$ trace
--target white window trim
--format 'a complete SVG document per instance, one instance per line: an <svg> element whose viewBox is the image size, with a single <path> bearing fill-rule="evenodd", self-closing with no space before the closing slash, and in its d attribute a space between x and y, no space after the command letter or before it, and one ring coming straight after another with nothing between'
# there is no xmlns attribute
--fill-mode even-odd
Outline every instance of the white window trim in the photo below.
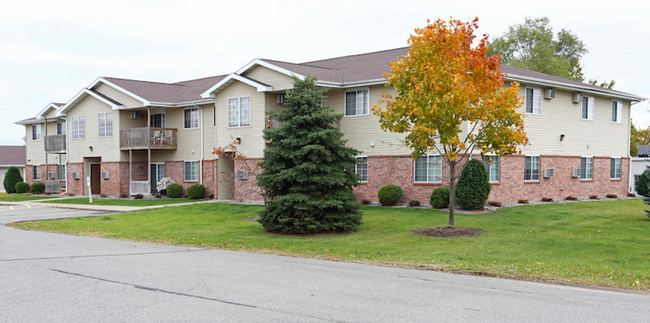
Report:
<svg viewBox="0 0 650 323"><path fill-rule="evenodd" d="M184 181L187 182L199 182L200 172L200 168L199 170L200 164L198 160L184 160L184 168L183 172L184 176ZM186 171L187 163L196 163L197 167L197 178L196 180L192 179L187 179L186 176L187 172Z"/></svg>
<svg viewBox="0 0 650 323"><path fill-rule="evenodd" d="M612 117L611 112L612 114L614 110L613 106L612 109L610 112L610 122L613 123L620 124L622 123L622 119L623 105L622 101L618 100L612 100L612 103L616 103L616 114L617 118L616 120L612 120L611 115Z"/></svg>
<svg viewBox="0 0 650 323"><path fill-rule="evenodd" d="M67 169L66 164L60 164L62 165L57 165L57 172L59 172L58 177L59 175L59 180L64 181L68 180L67 179ZM64 174L59 174L62 173Z"/></svg>
<svg viewBox="0 0 650 323"><path fill-rule="evenodd" d="M595 108L594 107L595 103L595 99L592 95L592 97L586 96L582 96L582 100L580 104L580 114L581 120L592 121L594 120L594 112ZM584 100L587 100L587 118L583 118L583 108Z"/></svg>
<svg viewBox="0 0 650 323"><path fill-rule="evenodd" d="M78 115L76 116L72 116L71 119L71 138L77 140L85 139L86 128L85 125L85 115ZM80 131L79 126L80 122L79 120L82 116L84 120L83 124L84 126L84 131L82 132ZM75 135L74 127L75 123L75 119L77 119L77 131Z"/></svg>
<svg viewBox="0 0 650 323"><path fill-rule="evenodd" d="M362 183L366 183L368 182L369 174L368 161L368 157L366 156L358 156L354 157L358 160L361 158L365 158L366 164L366 178L365 180L361 179L360 182ZM355 174L359 175L357 167L358 163L359 162L355 163L355 168L354 170Z"/></svg>
<svg viewBox="0 0 650 323"><path fill-rule="evenodd" d="M155 115L161 115L161 122L162 124L160 128L166 128L166 112L159 112L157 113L152 113L151 116L153 117ZM153 121L153 118L150 120ZM154 126L149 125L152 127Z"/></svg>
<svg viewBox="0 0 650 323"><path fill-rule="evenodd" d="M417 171L416 166L417 160L413 160L413 177L414 183L442 183L443 172L442 165L442 158L440 158L440 160L439 164L441 169L440 176L440 180L436 181L433 181L429 180L429 164L431 164L428 160L429 157L441 157L441 155L435 154L427 154L429 155L424 155L419 158L427 157L427 170L426 168L427 180L425 181L417 181L416 179L416 175ZM432 165L435 166L437 165Z"/></svg>
<svg viewBox="0 0 650 323"><path fill-rule="evenodd" d="M60 121L62 122L57 122L57 135L67 135L67 122L65 121ZM62 128L65 133L59 133L62 131L60 131ZM59 126L60 125L62 126Z"/></svg>
<svg viewBox="0 0 650 323"><path fill-rule="evenodd" d="M530 156L524 156L524 182L539 182L541 177L541 157L538 155L532 155ZM525 165L526 159L527 157L534 158L536 157L538 162L537 172L537 179L525 179L525 175L526 169ZM531 176L532 178L532 173Z"/></svg>
<svg viewBox="0 0 650 323"><path fill-rule="evenodd" d="M524 110L525 114L530 115L541 115L541 111L542 93L541 88L527 87L526 86L524 93ZM533 90L532 107L532 112L528 112L527 109L527 100L528 90Z"/></svg>
<svg viewBox="0 0 650 323"><path fill-rule="evenodd" d="M358 88L350 89L346 90L343 97L344 103L344 116L347 117L355 117L368 116L370 113L370 89L367 87L363 88ZM367 93L367 99L366 103L365 112L364 114L359 114L357 113L348 115L347 112L347 93L352 92L358 92L360 91L366 91ZM356 112L360 111L358 107L356 107L356 111L354 112ZM321 104L322 106L322 102L321 100Z"/></svg>
<svg viewBox="0 0 650 323"><path fill-rule="evenodd" d="M593 156L582 156L581 159L580 170L581 168L580 176L580 180L589 181L593 180L594 164L594 160ZM583 178L582 160L583 158L587 158L587 163L588 165L588 160L591 160L591 177L587 177L587 175L588 175L586 170L584 170L585 177Z"/></svg>
<svg viewBox="0 0 650 323"><path fill-rule="evenodd" d="M186 130L195 129L199 129L200 127L200 113L199 108L191 107L193 108L185 108L183 111L183 129L188 129ZM189 110L196 110L196 116L197 120L196 123L196 127L190 127L186 127L186 111ZM191 119L190 121L190 126L192 125ZM190 113L190 117L192 115L191 111Z"/></svg>
<svg viewBox="0 0 650 323"><path fill-rule="evenodd" d="M610 162L611 163L614 159L616 164L618 164L618 177L611 177L611 164L610 165L610 179L614 179L617 180L621 179L622 175L622 158L620 157L611 157ZM615 169L615 174L616 172L616 167Z"/></svg>
<svg viewBox="0 0 650 323"><path fill-rule="evenodd" d="M43 136L42 133L42 125L40 124L33 124L31 128L32 130L32 141L41 141ZM38 129L38 138L36 139L34 139L34 129Z"/></svg>
<svg viewBox="0 0 650 323"><path fill-rule="evenodd" d="M488 177L489 183L499 183L501 178L500 174L501 162L500 157L501 156L492 154L490 155L486 155L483 157L489 158L491 159L496 157L498 161L497 174L498 180L494 181L493 182L490 178L490 173L489 169L486 169L488 173ZM490 167L493 165L489 165ZM481 161L483 162L482 158Z"/></svg>
<svg viewBox="0 0 650 323"><path fill-rule="evenodd" d="M32 180L35 181L42 181L42 174L41 165L39 164L37 165L32 165ZM37 179L35 175L38 173L38 177ZM35 171L37 168L38 172Z"/></svg>
<svg viewBox="0 0 650 323"><path fill-rule="evenodd" d="M226 110L227 114L226 119L227 128L232 129L237 128L241 128L252 127L252 96L243 96L239 97L231 97L226 99ZM238 125L234 126L230 126L230 111L228 101L232 99L237 99L237 107L239 114ZM248 125L242 125L241 110L242 112L241 101L242 98L249 98L249 116Z"/></svg>
<svg viewBox="0 0 650 323"><path fill-rule="evenodd" d="M113 129L113 113L111 112L100 112L102 113L98 113L98 137L101 138L108 138L113 137L114 134ZM101 121L102 116L104 117L104 121L103 119L104 125L104 134L102 134L102 130ZM110 127L109 129L108 122L108 118L110 116ZM110 135L107 134L110 133Z"/></svg>

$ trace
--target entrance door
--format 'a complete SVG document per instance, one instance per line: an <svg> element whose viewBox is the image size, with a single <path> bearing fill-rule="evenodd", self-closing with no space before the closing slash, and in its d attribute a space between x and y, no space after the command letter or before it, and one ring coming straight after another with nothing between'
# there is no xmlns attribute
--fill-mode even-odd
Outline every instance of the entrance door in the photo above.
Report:
<svg viewBox="0 0 650 323"><path fill-rule="evenodd" d="M165 165L162 163L152 163L151 166L151 194L157 194L157 184L165 175Z"/></svg>
<svg viewBox="0 0 650 323"><path fill-rule="evenodd" d="M93 194L100 194L101 192L101 177L100 164L98 163L91 163L90 166L91 188Z"/></svg>

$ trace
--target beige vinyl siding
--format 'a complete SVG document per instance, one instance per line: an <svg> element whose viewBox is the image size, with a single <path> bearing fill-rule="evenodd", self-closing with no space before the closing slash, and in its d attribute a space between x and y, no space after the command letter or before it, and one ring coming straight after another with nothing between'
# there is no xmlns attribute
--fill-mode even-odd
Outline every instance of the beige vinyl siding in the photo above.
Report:
<svg viewBox="0 0 650 323"><path fill-rule="evenodd" d="M556 90L556 99L542 99L540 115L525 115L525 130L531 143L522 149L522 153L528 155L561 155L584 156L627 156L628 144L628 124L630 108L629 101L623 101L622 123L611 123L611 97L594 96L594 120L581 120L581 104L572 102L572 92ZM565 134L564 140L560 141L560 134ZM519 94L523 96L523 89ZM520 112L524 111L523 105Z"/></svg>
<svg viewBox="0 0 650 323"><path fill-rule="evenodd" d="M27 161L28 160L27 164L32 165L41 164L45 164L44 139L37 141L32 140L32 124L26 124L25 127L26 156ZM41 131L43 136L44 131L42 127Z"/></svg>
<svg viewBox="0 0 650 323"><path fill-rule="evenodd" d="M75 107L65 114L68 120L67 129L67 135L72 137L72 117L81 115L85 115L85 139L74 139L70 138L68 141L68 150L70 157L69 162L82 162L84 157L101 157L101 162L112 161L120 161L120 156L119 141L120 115L118 110L113 110L106 104L91 96L87 96L81 101ZM98 114L105 112L113 112L113 137L99 137L98 132ZM90 151L89 146L94 148Z"/></svg>
<svg viewBox="0 0 650 323"><path fill-rule="evenodd" d="M53 108L49 110L44 116L45 119L51 119L56 118L56 109L53 109Z"/></svg>
<svg viewBox="0 0 650 323"><path fill-rule="evenodd" d="M370 111L368 115L358 116L342 117L340 124L340 129L344 134L344 139L348 140L348 145L362 151L361 155L401 155L410 154L411 150L403 146L402 142L406 134L392 133L383 131L379 124L379 118ZM327 97L325 104L331 107L339 114L344 114L345 98L345 90L332 89L325 94ZM369 95L370 109L372 109L372 105L377 103L383 91L395 96L395 92L393 88L388 88L381 85L365 87L369 89Z"/></svg>
<svg viewBox="0 0 650 323"><path fill-rule="evenodd" d="M238 150L246 156L253 158L258 158L263 156L263 150L265 147L265 143L262 137L262 131L265 126L265 93L261 92L257 92L255 88L240 82L235 82L222 91L218 93L216 97L217 119L217 124L216 143L218 147L223 147L233 142L237 138L241 138L241 143ZM247 127L228 128L227 111L227 102L229 98L244 97L251 96L251 126Z"/></svg>
<svg viewBox="0 0 650 323"><path fill-rule="evenodd" d="M143 102L141 102L108 85L104 84L101 84L95 88L96 91L103 94L120 103L126 108L130 108L141 107L143 106Z"/></svg>
<svg viewBox="0 0 650 323"><path fill-rule="evenodd" d="M262 66L257 66L243 75L247 77L263 83L272 86L274 91L284 90L293 88L293 79L290 77Z"/></svg>

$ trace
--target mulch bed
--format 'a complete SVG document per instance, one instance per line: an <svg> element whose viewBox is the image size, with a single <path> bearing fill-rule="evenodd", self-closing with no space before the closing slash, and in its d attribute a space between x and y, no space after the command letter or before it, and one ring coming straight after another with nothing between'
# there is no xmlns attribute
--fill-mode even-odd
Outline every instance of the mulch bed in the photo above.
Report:
<svg viewBox="0 0 650 323"><path fill-rule="evenodd" d="M425 228L416 230L411 232L414 234L422 235L430 237L452 238L463 237L469 237L476 236L482 234L486 230L476 228L454 227L435 227L433 228Z"/></svg>

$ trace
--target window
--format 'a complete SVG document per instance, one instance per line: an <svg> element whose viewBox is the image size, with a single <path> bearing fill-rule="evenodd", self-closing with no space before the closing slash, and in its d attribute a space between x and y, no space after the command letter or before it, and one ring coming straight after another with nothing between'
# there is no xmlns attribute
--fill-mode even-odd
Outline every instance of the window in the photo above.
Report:
<svg viewBox="0 0 650 323"><path fill-rule="evenodd" d="M41 180L41 166L39 165L33 165L33 180Z"/></svg>
<svg viewBox="0 0 650 323"><path fill-rule="evenodd" d="M198 108L190 108L184 110L184 128L187 129L194 129L199 127L199 113Z"/></svg>
<svg viewBox="0 0 650 323"><path fill-rule="evenodd" d="M594 120L594 97L590 97L584 96L582 98L581 119L584 120Z"/></svg>
<svg viewBox="0 0 650 323"><path fill-rule="evenodd" d="M65 135L67 132L67 123L65 122L58 122L57 125L57 135Z"/></svg>
<svg viewBox="0 0 650 323"><path fill-rule="evenodd" d="M484 156L483 158L483 162L485 166L488 173L488 176L489 182L498 182L499 180L499 156Z"/></svg>
<svg viewBox="0 0 650 323"><path fill-rule="evenodd" d="M217 127L216 126L216 105L213 105L213 126Z"/></svg>
<svg viewBox="0 0 650 323"><path fill-rule="evenodd" d="M251 97L240 97L236 98L228 98L228 105L227 110L228 126L229 128L238 127L244 127L251 126Z"/></svg>
<svg viewBox="0 0 650 323"><path fill-rule="evenodd" d="M60 165L59 164L58 171L58 178L62 180L66 180L67 175L66 172L66 165L64 164Z"/></svg>
<svg viewBox="0 0 650 323"><path fill-rule="evenodd" d="M621 177L621 158L611 158L610 177L612 179L620 179Z"/></svg>
<svg viewBox="0 0 650 323"><path fill-rule="evenodd" d="M637 184L639 180L641 175L634 175L634 179L633 188L636 193L637 190Z"/></svg>
<svg viewBox="0 0 650 323"><path fill-rule="evenodd" d="M150 127L158 128L162 128L166 127L166 117L165 113L158 113L156 114L151 114L150 125Z"/></svg>
<svg viewBox="0 0 650 323"><path fill-rule="evenodd" d="M39 124L35 124L37 125L32 125L32 140L37 141L37 140L41 140L41 125Z"/></svg>
<svg viewBox="0 0 650 323"><path fill-rule="evenodd" d="M539 181L540 160L540 156L526 156L525 159L524 180L527 181Z"/></svg>
<svg viewBox="0 0 650 323"><path fill-rule="evenodd" d="M537 88L525 88L525 112L528 114L541 114L541 89Z"/></svg>
<svg viewBox="0 0 650 323"><path fill-rule="evenodd" d="M355 157L357 158L357 162L355 166L355 170L354 172L361 177L361 182L367 182L368 180L368 161L367 157Z"/></svg>
<svg viewBox="0 0 650 323"><path fill-rule="evenodd" d="M429 155L427 156L423 156L419 158L415 161L415 182L431 182L438 183L442 182L442 162L441 156L437 155Z"/></svg>
<svg viewBox="0 0 650 323"><path fill-rule="evenodd" d="M85 116L74 116L71 118L72 124L72 139L84 139L85 137Z"/></svg>
<svg viewBox="0 0 650 323"><path fill-rule="evenodd" d="M112 137L113 135L113 121L112 112L106 112L104 113L99 113L98 116L98 136L101 137Z"/></svg>
<svg viewBox="0 0 650 323"><path fill-rule="evenodd" d="M185 161L184 164L184 180L187 181L197 181L199 180L199 176L198 161Z"/></svg>
<svg viewBox="0 0 650 323"><path fill-rule="evenodd" d="M581 174L580 178L583 179L591 180L593 177L593 157L582 157L581 160Z"/></svg>
<svg viewBox="0 0 650 323"><path fill-rule="evenodd" d="M611 104L611 122L614 123L621 123L622 121L622 109L623 105L621 101L612 101Z"/></svg>
<svg viewBox="0 0 650 323"><path fill-rule="evenodd" d="M363 90L346 91L345 96L345 115L348 116L369 115L369 90L365 89Z"/></svg>

